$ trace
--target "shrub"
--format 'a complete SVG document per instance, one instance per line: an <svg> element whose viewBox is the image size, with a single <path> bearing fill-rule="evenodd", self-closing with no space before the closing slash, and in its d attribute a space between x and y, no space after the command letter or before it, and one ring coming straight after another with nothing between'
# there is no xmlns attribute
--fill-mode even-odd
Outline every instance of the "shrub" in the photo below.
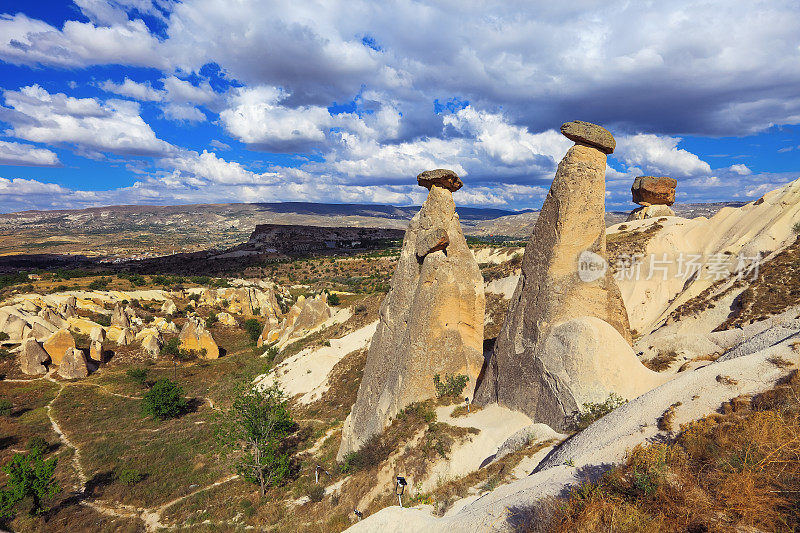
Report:
<svg viewBox="0 0 800 533"><path fill-rule="evenodd" d="M88 290L106 290L111 280L110 278L99 278L92 281L88 286Z"/></svg>
<svg viewBox="0 0 800 533"><path fill-rule="evenodd" d="M319 502L323 500L325 495L325 489L323 485L316 484L311 486L307 491L307 495L311 502Z"/></svg>
<svg viewBox="0 0 800 533"><path fill-rule="evenodd" d="M42 505L42 500L49 499L56 495L60 490L54 475L58 457L54 457L48 460L43 459L41 451L37 449L27 454L15 453L10 462L1 468L8 475L7 488L0 491L0 517L7 518L13 517L17 503L28 497L32 498L31 515L40 515L49 509Z"/></svg>
<svg viewBox="0 0 800 533"><path fill-rule="evenodd" d="M9 340L10 338L9 334L5 332L0 332L0 342Z"/></svg>
<svg viewBox="0 0 800 533"><path fill-rule="evenodd" d="M368 440L359 450L347 454L339 466L341 473L345 474L349 474L357 471L379 466L390 454L393 449L387 443L382 440L380 435L375 435Z"/></svg>
<svg viewBox="0 0 800 533"><path fill-rule="evenodd" d="M145 475L134 469L122 469L116 476L117 480L125 485L133 485L141 481L145 477Z"/></svg>
<svg viewBox="0 0 800 533"><path fill-rule="evenodd" d="M167 340L164 343L160 351L161 356L179 357L180 353L180 343L179 338L174 337Z"/></svg>
<svg viewBox="0 0 800 533"><path fill-rule="evenodd" d="M166 378L161 378L154 383L151 389L146 392L143 398L142 405L143 414L160 420L164 420L168 418L175 418L181 415L187 407L187 400L183 397L184 393L182 388L174 382Z"/></svg>
<svg viewBox="0 0 800 533"><path fill-rule="evenodd" d="M130 380L136 383L141 386L145 385L149 370L144 368L139 367L127 370L126 375Z"/></svg>
<svg viewBox="0 0 800 533"><path fill-rule="evenodd" d="M586 428L594 422L627 402L627 401L615 393L611 393L606 401L601 403L595 403L591 402L583 404L583 412L578 415L577 424L577 428L581 430Z"/></svg>
<svg viewBox="0 0 800 533"><path fill-rule="evenodd" d="M13 403L9 400L3 398L0 402L0 416L10 416L13 408Z"/></svg>
<svg viewBox="0 0 800 533"><path fill-rule="evenodd" d="M205 327L207 328L211 328L218 320L218 318L216 314L212 312L206 320L205 323Z"/></svg>
<svg viewBox="0 0 800 533"><path fill-rule="evenodd" d="M800 222L796 222L793 227L793 231L797 234L800 234Z"/></svg>
<svg viewBox="0 0 800 533"><path fill-rule="evenodd" d="M261 323L256 319L252 318L244 321L244 329L248 334L253 343L257 342L261 334L263 327L262 329Z"/></svg>
<svg viewBox="0 0 800 533"><path fill-rule="evenodd" d="M445 381L442 382L439 374L435 374L433 379L434 381L434 385L438 397L448 397L459 398L469 380L469 377L465 375L458 375L454 376L449 374L445 376Z"/></svg>
<svg viewBox="0 0 800 533"><path fill-rule="evenodd" d="M269 346L264 354L270 363L274 361L277 356L279 352L279 350L277 346L271 345L273 346Z"/></svg>
<svg viewBox="0 0 800 533"><path fill-rule="evenodd" d="M33 454L38 454L43 456L49 448L48 442L43 438L39 436L35 436L28 440L27 447L28 451Z"/></svg>
<svg viewBox="0 0 800 533"><path fill-rule="evenodd" d="M329 305L334 306L338 306L340 303L340 299L338 295L334 293L332 293L328 295L327 301Z"/></svg>
<svg viewBox="0 0 800 533"><path fill-rule="evenodd" d="M355 307L355 313L360 314L366 313L367 312L367 308L365 305L361 304L360 304Z"/></svg>

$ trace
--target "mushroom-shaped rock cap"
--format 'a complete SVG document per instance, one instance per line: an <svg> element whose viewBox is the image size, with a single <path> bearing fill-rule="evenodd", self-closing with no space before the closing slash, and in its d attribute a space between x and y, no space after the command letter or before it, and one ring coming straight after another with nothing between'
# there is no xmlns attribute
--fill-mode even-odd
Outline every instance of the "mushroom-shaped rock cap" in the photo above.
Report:
<svg viewBox="0 0 800 533"><path fill-rule="evenodd" d="M433 185L438 186L449 190L453 192L461 188L464 184L454 171L447 169L435 169L420 173L417 177L418 184L430 190Z"/></svg>
<svg viewBox="0 0 800 533"><path fill-rule="evenodd" d="M561 133L569 139L575 142L585 143L597 148L606 154L612 154L616 146L616 142L612 134L604 128L598 125L582 121L572 121L562 124L560 129Z"/></svg>

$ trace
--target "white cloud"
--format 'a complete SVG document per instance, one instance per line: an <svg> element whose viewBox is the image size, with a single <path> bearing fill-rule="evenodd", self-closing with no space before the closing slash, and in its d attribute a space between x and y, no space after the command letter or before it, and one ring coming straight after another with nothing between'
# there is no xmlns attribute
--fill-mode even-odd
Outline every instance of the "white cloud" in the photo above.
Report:
<svg viewBox="0 0 800 533"><path fill-rule="evenodd" d="M163 54L159 40L151 34L143 21L137 20L111 26L102 26L74 21L67 21L60 30L44 22L29 18L23 14L8 15L0 13L0 59L13 64L36 66L41 65L61 67L85 67L93 65L119 64L169 69L169 62Z"/></svg>
<svg viewBox="0 0 800 533"><path fill-rule="evenodd" d="M179 122L202 122L206 120L206 115L198 108L192 105L184 104L178 104L170 103L163 106L162 108L164 115L167 119Z"/></svg>
<svg viewBox="0 0 800 533"><path fill-rule="evenodd" d="M132 98L141 101L162 101L165 96L165 92L153 88L149 83L142 83L131 80L126 77L122 83L116 83L110 80L105 81L98 86L105 91Z"/></svg>
<svg viewBox="0 0 800 533"><path fill-rule="evenodd" d="M687 177L711 173L710 165L691 152L677 147L682 139L678 137L673 137L650 134L638 134L629 136L621 136L617 138L617 147L614 153L614 158L625 163L631 171L640 172L652 175L663 175L673 177Z"/></svg>
<svg viewBox="0 0 800 533"><path fill-rule="evenodd" d="M62 166L56 154L48 149L38 148L31 145L14 142L0 141L0 165L13 165L26 166L49 167L55 167Z"/></svg>
<svg viewBox="0 0 800 533"><path fill-rule="evenodd" d="M744 164L734 164L729 167L729 170L741 176L744 176L752 174L751 169Z"/></svg>
<svg viewBox="0 0 800 533"><path fill-rule="evenodd" d="M221 122L229 133L245 143L274 150L293 150L311 143L320 143L325 140L327 131L333 122L331 116L325 107L315 106L304 106L292 109L279 104L288 97L286 93L274 87L263 86L254 88L241 89L235 92L230 101L230 107L220 113Z"/></svg>
<svg viewBox="0 0 800 533"><path fill-rule="evenodd" d="M6 120L13 127L4 134L35 142L73 145L83 153L110 153L122 155L162 155L171 151L173 147L169 143L157 138L150 126L140 117L138 104L129 101L115 100L101 101L95 98L74 98L61 93L51 94L36 84L14 91L4 91L6 105L14 110Z"/></svg>
<svg viewBox="0 0 800 533"><path fill-rule="evenodd" d="M160 166L173 169L173 174L177 172L188 176L192 178L205 180L211 183L229 185L256 184L264 185L276 182L280 177L274 173L256 173L246 169L237 162L226 161L215 154L204 150L202 154L191 151L185 151L159 161Z"/></svg>
<svg viewBox="0 0 800 533"><path fill-rule="evenodd" d="M222 150L226 151L231 149L231 146L223 142L216 139L214 139L208 144L213 148L215 148L219 150Z"/></svg>

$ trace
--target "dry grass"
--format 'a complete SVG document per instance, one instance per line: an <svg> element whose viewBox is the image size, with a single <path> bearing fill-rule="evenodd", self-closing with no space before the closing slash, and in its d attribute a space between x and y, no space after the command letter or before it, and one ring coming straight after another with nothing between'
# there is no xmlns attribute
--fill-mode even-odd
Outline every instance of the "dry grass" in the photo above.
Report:
<svg viewBox="0 0 800 533"><path fill-rule="evenodd" d="M743 325L778 314L800 303L800 285L797 281L800 277L800 235L793 243L770 260L761 264L758 273L758 277L739 295L734 303L735 307L728 319L716 329L720 330L729 329L737 325Z"/></svg>
<svg viewBox="0 0 800 533"><path fill-rule="evenodd" d="M751 528L762 531L797 531L800 527L800 375L795 374L771 391L752 398L740 398L721 414L712 415L681 427L679 436L674 443L656 443L633 448L624 464L609 471L596 483L588 483L575 488L569 497L552 503L552 514L547 530L556 532L591 531L649 532L740 531ZM541 530L539 525L531 524L528 531Z"/></svg>
<svg viewBox="0 0 800 533"><path fill-rule="evenodd" d="M648 360L642 361L643 365L652 370L658 372L662 372L668 370L677 359L678 355L675 351L667 351L669 352L660 353L654 357Z"/></svg>
<svg viewBox="0 0 800 533"><path fill-rule="evenodd" d="M658 430L670 432L673 430L673 423L675 416L677 408L682 405L682 402L676 402L669 407L661 416L658 421Z"/></svg>

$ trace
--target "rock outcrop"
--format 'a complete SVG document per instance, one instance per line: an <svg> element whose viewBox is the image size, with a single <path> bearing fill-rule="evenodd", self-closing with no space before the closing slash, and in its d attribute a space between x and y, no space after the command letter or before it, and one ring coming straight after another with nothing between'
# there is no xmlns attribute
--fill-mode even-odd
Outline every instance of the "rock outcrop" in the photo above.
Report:
<svg viewBox="0 0 800 533"><path fill-rule="evenodd" d="M565 124L561 129L568 137L579 142L569 150L560 163L523 258L521 276L511 301L507 317L476 393L475 401L480 404L495 402L523 412L536 422L544 423L559 431L566 429L569 418L587 401L604 401L612 391L630 398L652 387L649 379L640 378L639 374L651 377L630 349L631 336L624 303L607 263L604 212L606 154L613 150L614 143L610 133L596 125L581 123L576 126ZM631 380L635 387L620 389L619 382L611 377L622 363L625 369L636 368ZM569 332L581 335L573 342L567 338ZM623 353L606 353L606 349Z"/></svg>
<svg viewBox="0 0 800 533"><path fill-rule="evenodd" d="M675 212L669 206L661 204L655 204L657 205L646 206L642 206L632 211L629 215L626 221L629 222L637 220L642 220L650 218L658 218L670 216L676 216Z"/></svg>
<svg viewBox="0 0 800 533"><path fill-rule="evenodd" d="M118 302L114 307L112 312L111 319L111 325L116 326L123 329L130 327L131 324L128 315L123 308Z"/></svg>
<svg viewBox="0 0 800 533"><path fill-rule="evenodd" d="M57 365L60 365L65 354L76 346L72 335L67 329L60 329L52 335L43 343L43 347L50 357L53 363Z"/></svg>
<svg viewBox="0 0 800 533"><path fill-rule="evenodd" d="M230 314L226 312L223 312L216 315L219 324L226 326L234 327L238 325L238 323L234 317Z"/></svg>
<svg viewBox="0 0 800 533"><path fill-rule="evenodd" d="M145 353L153 357L157 357L160 353L162 346L161 340L158 336L150 334L145 336L141 341L141 345Z"/></svg>
<svg viewBox="0 0 800 533"><path fill-rule="evenodd" d="M89 372L88 363L85 355L82 350L75 348L69 348L64 355L58 370L58 374L65 379L75 379L88 377Z"/></svg>
<svg viewBox="0 0 800 533"><path fill-rule="evenodd" d="M675 193L677 182L674 178L664 177L640 176L635 179L631 189L633 202L642 206L661 205L671 206L675 200Z"/></svg>
<svg viewBox="0 0 800 533"><path fill-rule="evenodd" d="M201 320L196 317L190 317L187 321L182 330L179 337L180 343L180 349L192 352L196 352L199 356L205 359L216 359L220 357L219 349L210 332L206 329Z"/></svg>
<svg viewBox="0 0 800 533"><path fill-rule="evenodd" d="M462 183L452 171L437 170L418 175L418 182L431 190L420 211L412 220L405 235L399 261L392 279L390 290L381 306L379 323L372 339L356 401L344 424L342 441L338 454L339 459L358 449L371 437L381 432L402 409L411 403L435 397L434 375L466 375L470 379L465 395L470 396L483 362L482 349L485 300L483 290L483 281L478 265L466 243L451 193Z"/></svg>
<svg viewBox="0 0 800 533"><path fill-rule="evenodd" d="M304 336L310 331L320 326L333 316L330 307L327 303L327 296L324 292L316 296L307 298L301 294L295 303L279 324L276 316L269 315L258 341L259 346L276 343L280 346L284 346L293 339Z"/></svg>
<svg viewBox="0 0 800 533"><path fill-rule="evenodd" d="M22 343L18 358L21 371L26 374L31 375L41 375L47 373L47 368L42 364L50 360L50 356L46 352L35 339L29 338Z"/></svg>

